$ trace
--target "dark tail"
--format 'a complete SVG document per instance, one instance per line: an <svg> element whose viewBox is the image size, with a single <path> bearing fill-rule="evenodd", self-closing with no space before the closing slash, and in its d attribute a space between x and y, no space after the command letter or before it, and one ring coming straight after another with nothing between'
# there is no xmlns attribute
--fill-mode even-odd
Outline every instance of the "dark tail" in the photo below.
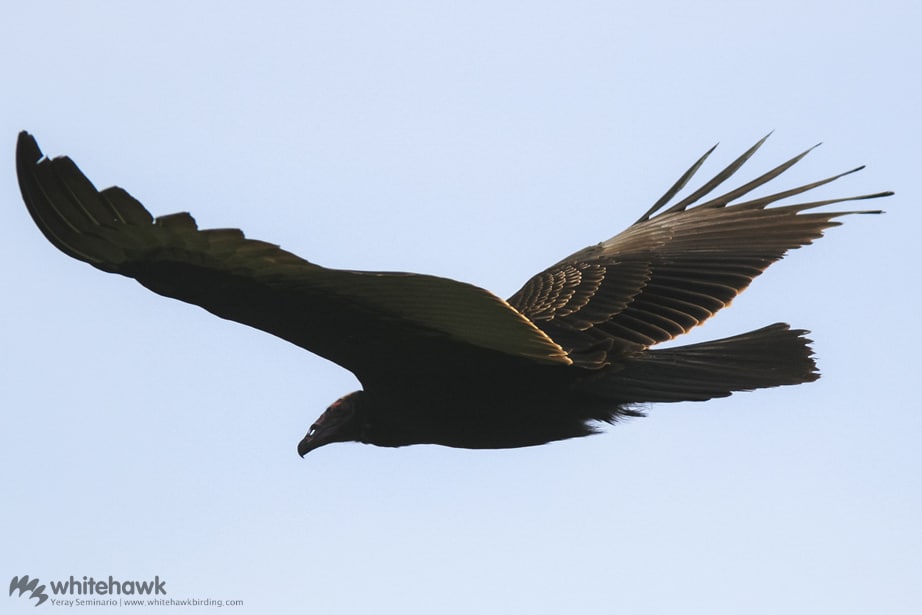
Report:
<svg viewBox="0 0 922 615"><path fill-rule="evenodd" d="M620 403L698 401L727 396L734 392L815 381L819 376L804 330L791 330L787 324L777 323L758 330L719 340L672 348L645 351L620 371L609 371L581 384L582 389Z"/></svg>

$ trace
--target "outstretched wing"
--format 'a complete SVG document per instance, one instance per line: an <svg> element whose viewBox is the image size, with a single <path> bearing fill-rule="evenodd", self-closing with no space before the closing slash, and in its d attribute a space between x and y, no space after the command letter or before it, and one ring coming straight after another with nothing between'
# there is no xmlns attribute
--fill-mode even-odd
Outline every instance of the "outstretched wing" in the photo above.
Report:
<svg viewBox="0 0 922 615"><path fill-rule="evenodd" d="M705 153L635 224L611 239L579 251L532 278L508 301L569 351L576 364L592 368L617 357L675 337L706 321L747 287L754 279L789 250L809 244L827 228L839 224L834 218L848 214L880 212L817 212L813 209L833 203L890 196L888 192L768 208L773 203L821 186L862 168L753 200L737 202L741 197L773 179L803 158L810 149L755 179L714 199L698 202L733 175L764 142L763 138L706 184L674 205L666 206L697 171L714 148Z"/></svg>
<svg viewBox="0 0 922 615"><path fill-rule="evenodd" d="M416 274L335 270L317 266L272 244L247 238L237 229L199 230L190 214L182 213L155 218L136 200L118 186L98 191L69 158L45 159L33 137L23 131L18 138L17 169L22 195L31 215L45 236L63 252L102 270L134 278L154 292L201 306L216 315L267 331L337 363L355 373L361 380L381 370L391 372L408 363L424 365L435 351L443 357L458 356L468 360L499 355L547 364L571 364L561 347L500 298L480 288L444 278Z"/></svg>

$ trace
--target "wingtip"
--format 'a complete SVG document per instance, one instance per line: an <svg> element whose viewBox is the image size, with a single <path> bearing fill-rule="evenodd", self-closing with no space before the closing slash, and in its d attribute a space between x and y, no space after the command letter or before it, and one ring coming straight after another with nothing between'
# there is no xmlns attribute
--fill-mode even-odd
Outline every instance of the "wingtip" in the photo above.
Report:
<svg viewBox="0 0 922 615"><path fill-rule="evenodd" d="M772 136L776 129L772 129L766 134L756 142L756 144L749 150L753 153L758 149Z"/></svg>
<svg viewBox="0 0 922 615"><path fill-rule="evenodd" d="M882 192L874 193L855 197L851 200L864 200L889 197L895 195L895 192L891 191L884 191Z"/></svg>
<svg viewBox="0 0 922 615"><path fill-rule="evenodd" d="M19 133L17 141L16 154L17 160L21 162L36 163L44 156L38 145L34 137L24 130Z"/></svg>

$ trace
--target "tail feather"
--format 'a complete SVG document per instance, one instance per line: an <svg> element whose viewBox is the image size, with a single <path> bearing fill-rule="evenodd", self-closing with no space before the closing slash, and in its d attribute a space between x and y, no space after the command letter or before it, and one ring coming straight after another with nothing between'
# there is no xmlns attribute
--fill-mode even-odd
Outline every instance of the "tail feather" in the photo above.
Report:
<svg viewBox="0 0 922 615"><path fill-rule="evenodd" d="M804 330L791 330L787 324L777 323L760 329L728 338L667 349L646 350L620 371L609 371L581 384L584 390L622 404L654 402L703 401L713 398L729 396L733 392L804 383L818 379L819 375Z"/></svg>

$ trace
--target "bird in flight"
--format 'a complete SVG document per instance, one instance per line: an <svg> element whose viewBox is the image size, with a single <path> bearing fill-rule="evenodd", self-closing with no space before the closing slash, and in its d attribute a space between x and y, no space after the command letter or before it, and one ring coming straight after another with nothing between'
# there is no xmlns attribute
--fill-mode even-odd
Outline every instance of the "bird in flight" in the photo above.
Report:
<svg viewBox="0 0 922 615"><path fill-rule="evenodd" d="M810 150L719 196L709 196L757 151L765 137L690 195L675 198L715 148L704 154L631 226L618 235L574 253L532 277L507 300L470 284L430 275L330 269L314 264L270 243L246 238L239 229L199 229L188 212L155 217L119 186L98 191L68 157L45 158L32 135L21 132L15 162L22 195L31 216L47 239L62 252L104 271L129 276L156 293L200 306L215 315L269 332L354 372L364 388L336 400L311 426L297 447L300 456L329 443L353 441L389 447L426 443L474 449L524 447L597 433L599 424L639 415L650 402L701 401L756 389L809 382L819 378L805 331L780 323L724 339L668 348L653 348L701 324L731 302L756 277L791 250L809 244L845 215L880 211L826 211L818 208L829 204L890 196L889 192L790 204L776 204L863 168L764 196L742 199L800 161Z"/></svg>

